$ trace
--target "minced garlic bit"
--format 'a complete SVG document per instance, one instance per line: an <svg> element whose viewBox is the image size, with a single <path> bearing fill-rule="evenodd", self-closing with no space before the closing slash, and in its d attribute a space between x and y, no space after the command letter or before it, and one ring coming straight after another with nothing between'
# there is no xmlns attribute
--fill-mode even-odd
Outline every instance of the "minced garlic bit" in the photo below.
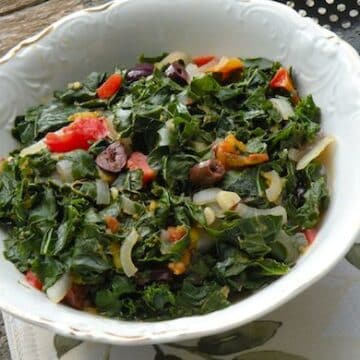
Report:
<svg viewBox="0 0 360 360"><path fill-rule="evenodd" d="M222 209L226 211L231 209L239 203L241 199L240 198L238 194L234 192L225 191L221 191L216 195L216 200L218 204Z"/></svg>
<svg viewBox="0 0 360 360"><path fill-rule="evenodd" d="M213 209L209 207L205 207L204 211L204 215L206 220L207 225L209 225L213 224L216 218L216 217L215 213Z"/></svg>
<svg viewBox="0 0 360 360"><path fill-rule="evenodd" d="M77 81L76 82L70 83L68 85L68 89L74 90L78 90L82 88L83 86L81 82Z"/></svg>

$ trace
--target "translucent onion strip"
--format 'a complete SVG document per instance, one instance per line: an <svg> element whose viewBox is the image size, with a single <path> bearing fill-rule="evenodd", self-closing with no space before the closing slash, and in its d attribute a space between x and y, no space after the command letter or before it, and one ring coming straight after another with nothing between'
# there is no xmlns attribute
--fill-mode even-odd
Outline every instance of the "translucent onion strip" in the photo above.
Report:
<svg viewBox="0 0 360 360"><path fill-rule="evenodd" d="M120 253L120 261L122 265L123 269L124 272L127 277L132 277L138 270L136 266L134 264L132 260L132 250L134 246L138 240L139 236L139 235L134 227L129 235L124 241L121 246Z"/></svg>

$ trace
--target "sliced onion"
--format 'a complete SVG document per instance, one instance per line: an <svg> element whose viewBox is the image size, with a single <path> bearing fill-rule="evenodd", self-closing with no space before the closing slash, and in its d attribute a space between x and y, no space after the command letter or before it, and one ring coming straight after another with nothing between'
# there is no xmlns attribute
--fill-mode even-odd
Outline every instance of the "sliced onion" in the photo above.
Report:
<svg viewBox="0 0 360 360"><path fill-rule="evenodd" d="M126 214L130 215L134 215L136 213L135 202L130 199L124 195L121 196L122 211Z"/></svg>
<svg viewBox="0 0 360 360"><path fill-rule="evenodd" d="M96 204L99 205L106 205L110 204L110 192L108 183L100 179L97 179L96 182L96 189L97 193L96 198Z"/></svg>
<svg viewBox="0 0 360 360"><path fill-rule="evenodd" d="M66 183L70 183L73 181L72 168L73 162L69 160L64 159L57 162L56 167L56 169L59 175L61 180Z"/></svg>
<svg viewBox="0 0 360 360"><path fill-rule="evenodd" d="M188 73L190 82L196 77L200 77L204 76L204 72L199 70L199 67L196 65L192 63L189 63L186 67L185 69L187 72Z"/></svg>
<svg viewBox="0 0 360 360"><path fill-rule="evenodd" d="M71 279L68 273L66 273L50 287L46 290L46 293L48 297L52 302L57 303L61 302L71 287Z"/></svg>
<svg viewBox="0 0 360 360"><path fill-rule="evenodd" d="M115 129L113 122L114 118L114 114L111 112L106 112L105 117L106 124L108 128L109 132L109 137L114 140L118 138L118 134L116 130Z"/></svg>
<svg viewBox="0 0 360 360"><path fill-rule="evenodd" d="M273 98L269 99L272 104L273 104L274 108L278 110L284 120L288 120L289 118L290 117L295 115L294 110L287 98L283 97L275 97L277 98Z"/></svg>
<svg viewBox="0 0 360 360"><path fill-rule="evenodd" d="M24 157L30 155L35 154L39 152L44 149L47 149L47 146L43 140L40 141L25 148L21 150L20 154L19 155L20 157Z"/></svg>
<svg viewBox="0 0 360 360"><path fill-rule="evenodd" d="M210 225L214 223L216 219L216 214L214 210L210 207L205 207L204 212L204 214L207 226L208 225Z"/></svg>
<svg viewBox="0 0 360 360"><path fill-rule="evenodd" d="M158 133L160 137L159 141L158 146L168 146L170 143L170 138L171 132L168 126L165 125L165 126L158 130Z"/></svg>
<svg viewBox="0 0 360 360"><path fill-rule="evenodd" d="M155 64L155 68L156 67L159 69L168 64L171 64L177 61L182 60L186 63L190 62L190 58L189 57L186 53L178 51L174 51L169 54L159 62Z"/></svg>
<svg viewBox="0 0 360 360"><path fill-rule="evenodd" d="M165 123L166 127L171 131L174 131L176 128L174 122L174 120L172 119L168 120Z"/></svg>
<svg viewBox="0 0 360 360"><path fill-rule="evenodd" d="M165 242L169 240L169 234L167 230L163 229L161 229L160 234L160 240L163 242Z"/></svg>
<svg viewBox="0 0 360 360"><path fill-rule="evenodd" d="M189 98L186 91L182 91L184 92L180 92L177 96L178 99L180 103L186 106L190 105L194 102L193 101L190 97Z"/></svg>
<svg viewBox="0 0 360 360"><path fill-rule="evenodd" d="M262 174L268 180L270 184L268 188L265 191L266 196L269 201L271 202L275 202L279 197L282 191L283 187L283 182L281 178L277 172L273 170Z"/></svg>
<svg viewBox="0 0 360 360"><path fill-rule="evenodd" d="M224 215L224 210L216 203L210 203L212 204L208 204L208 208L209 207L214 211L216 218L222 218L226 215Z"/></svg>
<svg viewBox="0 0 360 360"><path fill-rule="evenodd" d="M290 148L288 151L288 155L289 159L297 162L300 160L301 156L301 151L295 148Z"/></svg>
<svg viewBox="0 0 360 360"><path fill-rule="evenodd" d="M287 221L287 213L285 208L281 206L277 206L273 208L269 209L259 209L251 207L248 206L242 203L239 203L235 209L236 212L242 217L246 218L258 216L265 216L269 215L276 216L282 216L283 218L283 223L284 225Z"/></svg>
<svg viewBox="0 0 360 360"><path fill-rule="evenodd" d="M275 98L270 98L269 100L272 104L275 109L279 112L284 120L288 120L290 116L294 116L294 110L287 98L283 97L277 97Z"/></svg>
<svg viewBox="0 0 360 360"><path fill-rule="evenodd" d="M296 168L296 170L301 170L305 168L309 163L320 155L327 147L329 145L335 141L334 137L330 136L326 136L326 137L322 139L313 145L312 149L305 154L298 162Z"/></svg>
<svg viewBox="0 0 360 360"><path fill-rule="evenodd" d="M110 194L112 199L115 200L117 199L119 195L119 191L118 188L114 187L111 187L110 190Z"/></svg>
<svg viewBox="0 0 360 360"><path fill-rule="evenodd" d="M217 203L220 207L222 210L227 211L231 210L234 207L239 203L241 199L239 195L237 193L228 191L224 191L222 190L217 194L216 199Z"/></svg>
<svg viewBox="0 0 360 360"><path fill-rule="evenodd" d="M122 266L124 272L127 277L132 277L137 271L138 270L134 264L132 260L132 250L137 241L138 241L139 235L135 229L136 228L133 228L129 235L124 241L121 246L120 253L120 259Z"/></svg>
<svg viewBox="0 0 360 360"><path fill-rule="evenodd" d="M196 193L194 193L193 198L193 202L197 205L204 205L214 203L216 202L216 197L219 192L222 191L220 188L209 188L200 191Z"/></svg>

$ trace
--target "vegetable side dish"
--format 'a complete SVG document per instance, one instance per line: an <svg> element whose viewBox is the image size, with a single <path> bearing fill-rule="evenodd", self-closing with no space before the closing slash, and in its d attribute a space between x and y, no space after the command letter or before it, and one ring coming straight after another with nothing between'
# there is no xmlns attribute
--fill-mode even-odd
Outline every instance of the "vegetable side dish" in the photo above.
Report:
<svg viewBox="0 0 360 360"><path fill-rule="evenodd" d="M316 235L316 228L329 200L325 171L316 157L334 140L330 137L320 138L320 112L311 95L301 98L296 90L290 70L264 59L241 60L235 57L200 56L191 58L180 51L153 58L141 57L139 64L130 69L118 68L112 73L92 73L81 82L73 82L64 90L56 91L50 104L35 106L14 121L13 135L23 146L1 162L0 185L0 220L9 233L5 243L5 256L24 274L28 283L42 291L54 302L62 302L75 308L123 319L159 320L206 313L226 307L241 296L248 294L287 273Z"/></svg>

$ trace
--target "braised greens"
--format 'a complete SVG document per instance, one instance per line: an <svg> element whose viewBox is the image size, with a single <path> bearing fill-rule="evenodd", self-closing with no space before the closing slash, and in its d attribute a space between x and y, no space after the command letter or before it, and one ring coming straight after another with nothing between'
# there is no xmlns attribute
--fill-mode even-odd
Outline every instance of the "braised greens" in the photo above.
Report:
<svg viewBox="0 0 360 360"><path fill-rule="evenodd" d="M166 71L168 65L157 67L148 64L143 76L139 65L128 78L128 69L115 70L122 80L121 88L106 98L98 90L110 75L105 73L92 73L82 82L73 82L65 90L55 92L52 102L29 109L25 115L16 118L12 134L25 148L49 133L74 123L78 117L102 117L112 124L112 130L106 136L93 141L90 148L73 149L62 154L46 148L24 155L17 149L1 164L0 187L0 220L9 233L5 243L5 256L23 273L33 272L39 278L45 292L65 274L71 275L73 299L64 294L66 303L77 308L95 308L99 313L118 318L155 320L206 313L226 307L235 299L265 285L289 271L307 244L302 231L316 227L328 203L329 197L324 170L320 163L313 161L301 170L297 170L291 151L300 150L317 138L320 128L320 111L310 95L300 99L285 87L270 86L281 66L263 59L246 60L242 68L229 71L215 70L192 75L181 58L176 64L184 67L181 81ZM224 158L225 175L215 186L222 191L237 194L246 207L243 213L235 206L223 210L215 198L201 204L193 200L193 195L206 187L189 181L189 170L201 162L215 157L221 162L221 146L230 145L239 153L229 152L247 164L229 165L234 157ZM126 168L117 173L106 173L97 167L95 160L113 141L119 141L129 157ZM269 201L266 190L272 185L267 175L275 172L280 179L281 193L275 202ZM287 120L270 99L280 97L293 108L293 113ZM133 166L130 159L133 153L145 154L146 166ZM124 265L121 261L121 252L128 247L132 252ZM129 263L135 268L135 274L129 278L123 270ZM285 208L286 218L270 211L277 206ZM143 62L155 63L164 58L165 54L158 58L141 57ZM134 243L126 245L131 231L136 231L138 237ZM150 68L153 74L145 76Z"/></svg>

